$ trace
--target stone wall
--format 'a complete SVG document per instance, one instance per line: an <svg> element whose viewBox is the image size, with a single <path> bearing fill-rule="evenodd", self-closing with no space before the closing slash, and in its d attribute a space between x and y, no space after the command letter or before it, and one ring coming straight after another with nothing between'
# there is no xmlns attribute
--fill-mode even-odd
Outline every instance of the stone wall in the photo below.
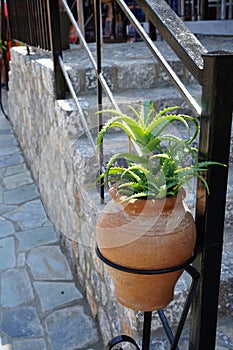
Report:
<svg viewBox="0 0 233 350"><path fill-rule="evenodd" d="M142 315L121 306L114 298L112 282L103 266L102 262L97 258L95 251L95 224L101 207L99 203L97 190L92 184L98 169L95 153L89 144L80 122L80 117L72 99L55 101L52 61L49 55L33 52L28 56L25 47L13 48L11 56L9 91L9 113L10 119L40 192L47 213L61 239L62 246L66 253L77 279L87 297L94 317L98 319L103 338L105 342L122 332L128 334L138 334L141 328ZM188 278L183 278L177 285L175 299L166 311L169 321L175 324L182 309L182 304L187 288ZM124 142L119 134L118 141L113 144L109 141L108 147L113 153L118 147L122 148ZM89 108L89 112L92 116L88 123L94 131L95 125L94 108ZM154 315L153 322L154 329L158 326L158 319ZM81 103L86 104L85 100L81 98Z"/></svg>
<svg viewBox="0 0 233 350"><path fill-rule="evenodd" d="M98 213L98 205L93 205L93 198L97 197L94 190L92 194L85 191L85 187L90 181L90 167L98 169L94 153L85 144L87 139L83 140L83 152L79 152L77 145L78 140L82 135L82 130L78 126L77 111L73 111L69 101L55 101L53 82L52 62L49 56L36 53L27 56L25 49L21 47L12 49L9 89L9 111L10 119L18 139L26 157L27 162L38 185L46 211L61 238L62 244L70 260L72 267L78 278L77 283L81 284L89 302L94 317L98 318L103 337L105 342L115 335L123 331L129 333L129 329L133 328L129 311L122 308L121 312L116 311L121 307L114 301L112 283L101 263L95 255L95 224Z"/></svg>

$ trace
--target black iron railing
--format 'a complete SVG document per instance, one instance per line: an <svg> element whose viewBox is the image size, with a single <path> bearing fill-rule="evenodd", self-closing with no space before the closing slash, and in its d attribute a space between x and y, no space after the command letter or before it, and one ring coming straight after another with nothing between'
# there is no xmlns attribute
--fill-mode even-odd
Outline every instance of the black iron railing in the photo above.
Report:
<svg viewBox="0 0 233 350"><path fill-rule="evenodd" d="M199 106L165 60L154 44L131 13L123 0L117 0L118 4L133 23L136 29L157 60L161 63L171 79L200 121L201 129L199 147L200 160L210 160L228 164L229 156L233 103L233 53L222 52L222 51L209 53L170 8L164 0L137 0L140 6L154 26L159 30L160 34L167 42L190 72L195 77L202 87L202 102ZM201 182L198 182L196 207L197 245L197 256L194 265L200 274L200 281L197 292L192 305L189 350L214 350L215 346L217 315L217 311L221 265L224 219L228 172L227 168L213 166L206 175L211 194L207 197ZM56 94L58 98L63 98L68 87L78 107L83 125L86 129L90 144L94 147L93 138L86 124L85 117L64 66L62 58L60 31L58 17L59 8L57 0L40 1L20 0L7 0L10 16L12 37L28 44L52 51L55 70ZM95 13L97 62L93 57L83 36L65 1L62 0L68 15L78 34L80 42L85 50L95 70L98 84L97 93L97 100L101 110L103 90L105 92L114 107L118 109L115 99L104 78L102 69L100 0L95 0ZM35 18L36 26L32 25L32 17L40 14L44 16L43 21L40 16ZM25 21L24 27L20 28L18 19ZM100 167L102 164L103 147L100 152ZM102 122L100 113L99 126ZM44 6L48 6L46 14Z"/></svg>
<svg viewBox="0 0 233 350"><path fill-rule="evenodd" d="M37 0L33 1L27 0L7 0L7 5L10 16L9 16L11 32L11 36L17 40L32 46L37 47L48 50L51 50L51 47L49 37L49 20L48 11L47 0Z"/></svg>
<svg viewBox="0 0 233 350"><path fill-rule="evenodd" d="M190 307L196 292L200 275L197 270L190 265L196 257L195 253L194 255L181 265L163 269L150 270L140 269L134 269L126 267L113 263L104 257L99 250L98 246L96 246L96 252L98 256L104 263L112 268L132 274L141 275L152 275L165 274L184 269L190 276L192 280L186 300L184 304L181 316L174 334L170 326L163 310L161 309L157 311L159 317L170 344L170 350L179 350L178 345ZM151 330L152 312L144 312L143 334L142 341L142 346L141 350L149 350L150 348ZM114 349L117 344L122 343L128 343L133 344L136 349L140 350L138 345L133 338L124 335L120 335L115 337L109 341L107 349ZM122 350L122 347L117 349Z"/></svg>

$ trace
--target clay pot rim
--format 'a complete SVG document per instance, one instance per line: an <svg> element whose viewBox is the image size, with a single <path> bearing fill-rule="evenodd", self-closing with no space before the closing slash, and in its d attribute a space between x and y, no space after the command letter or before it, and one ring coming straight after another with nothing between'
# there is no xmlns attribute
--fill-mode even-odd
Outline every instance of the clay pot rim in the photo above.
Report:
<svg viewBox="0 0 233 350"><path fill-rule="evenodd" d="M186 195L186 192L183 187L180 189L176 195L162 198L146 199L137 198L131 199L127 201L122 202L126 197L119 194L117 190L117 188L118 184L116 183L109 188L109 193L112 199L116 202L123 206L126 211L130 210L134 210L136 208L142 208L146 207L150 210L156 210L156 208L160 208L160 210L162 206L165 210L172 210L176 204L178 202L182 202Z"/></svg>

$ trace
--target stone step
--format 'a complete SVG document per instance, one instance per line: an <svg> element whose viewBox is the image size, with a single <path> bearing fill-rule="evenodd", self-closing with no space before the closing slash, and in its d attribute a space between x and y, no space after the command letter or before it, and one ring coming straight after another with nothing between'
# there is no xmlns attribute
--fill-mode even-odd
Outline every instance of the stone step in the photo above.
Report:
<svg viewBox="0 0 233 350"><path fill-rule="evenodd" d="M127 113L129 110L128 106L131 105L137 107L141 105L142 101L149 100L153 102L157 110L170 106L175 106L173 105L181 106L181 111L188 114L193 115L193 114L189 107L175 87L170 86L170 87L163 88L133 89L120 92L114 94L115 101L123 112ZM86 134L78 108L75 102L71 97L70 99L56 101L56 107L60 125L66 130L70 137L75 138L82 136ZM89 130L95 135L98 128L98 116L95 114L98 109L96 95L87 95L81 94L78 98L79 102L84 114ZM201 89L195 84L187 86L189 91L199 104L201 99ZM233 164L233 126L231 132L231 137L230 156L229 160L230 164ZM104 95L102 109L113 108L108 98ZM103 122L104 122L113 115L103 114Z"/></svg>
<svg viewBox="0 0 233 350"><path fill-rule="evenodd" d="M101 53L103 72L106 79L113 91L120 91L128 89L139 89L158 87L163 88L171 85L170 81L163 69L151 52L143 42L137 42L135 43L125 43L103 44ZM91 93L96 90L95 72L85 51L81 46L71 45L69 50L63 51L63 58L69 74L74 84L76 92ZM196 81L183 65L166 42L158 37L158 40L153 43L168 62L185 85L194 83ZM232 38L228 37L212 37L199 36L199 40L203 46L203 50L213 51L220 50L231 51L232 47ZM96 50L94 42L87 45L94 58L96 58Z"/></svg>
<svg viewBox="0 0 233 350"><path fill-rule="evenodd" d="M192 112L184 100L175 87L171 86L170 87L162 88L133 89L115 93L114 98L120 109L126 114L129 110L128 105L136 107L140 106L143 101L148 100L153 102L157 110L170 106L178 105L182 107L181 111L187 113L192 114ZM64 127L66 127L70 135L79 136L85 133L77 106L75 102L71 97L70 99L56 101L56 110L57 108L59 118ZM97 129L98 117L95 113L98 109L96 95L90 94L79 94L78 98L80 105L83 110L86 120L88 126L91 131ZM194 84L188 86L188 88L193 97L200 103L200 89ZM104 95L102 109L113 108L108 98ZM107 114L103 114L103 120L106 121L108 116Z"/></svg>
<svg viewBox="0 0 233 350"><path fill-rule="evenodd" d="M143 42L137 42L135 43L125 43L103 44L102 49L102 63L104 75L111 88L115 91L138 88L137 89L156 87L162 87L169 86L170 82L167 76L150 51ZM94 70L86 53L81 46L71 45L69 50L63 51L63 58L68 70L70 76L74 84L77 93L82 92L90 93L94 91L96 86ZM158 40L153 43L172 67L185 85L195 82L194 79L182 64L166 42L158 37ZM232 37L211 37L199 36L199 40L209 52L219 50L231 51L232 47ZM88 46L95 59L96 51L95 44L91 42Z"/></svg>
<svg viewBox="0 0 233 350"><path fill-rule="evenodd" d="M136 43L136 45L128 43L114 44L104 44L102 48L102 66L103 74L112 91L121 91L129 89L145 89L158 87L162 89L171 85L170 80L162 67L158 62L143 42ZM95 71L85 51L81 46L74 45L68 50L64 51L63 58L67 71L71 79L74 88L77 94L82 93L90 94L96 91L96 76ZM190 84L196 81L164 41L159 41L155 43L175 72L185 85ZM96 49L94 44L88 44L89 48L93 56L96 57L95 51Z"/></svg>

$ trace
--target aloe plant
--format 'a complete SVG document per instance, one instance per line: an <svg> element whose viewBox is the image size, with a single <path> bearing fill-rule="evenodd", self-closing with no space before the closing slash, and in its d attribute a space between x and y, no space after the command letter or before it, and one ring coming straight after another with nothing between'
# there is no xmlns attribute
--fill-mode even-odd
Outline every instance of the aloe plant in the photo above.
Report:
<svg viewBox="0 0 233 350"><path fill-rule="evenodd" d="M98 149L106 133L112 128L117 127L123 130L128 136L139 148L139 154L128 152L115 154L109 161L104 172L99 177L96 182L104 177L104 183L110 186L110 182L118 182L117 189L120 194L125 196L123 200L128 200L134 198L162 198L175 195L184 184L189 184L192 178L199 178L205 185L209 192L208 186L202 174L202 172L207 170L207 165L220 164L216 162L198 162L197 149L192 146L192 142L196 139L199 131L199 125L195 118L184 114L176 114L170 113L178 109L178 106L167 107L156 114L153 104L144 102L139 112L131 106L128 107L133 111L134 116L132 117L111 109L102 111L102 113L110 113L114 115L102 128L98 134L96 142ZM187 137L183 138L166 132L167 128L173 123L179 123L183 125L186 131ZM185 167L183 164L184 157L189 154L192 159L191 165ZM121 158L127 160L127 167L116 166L116 161Z"/></svg>

